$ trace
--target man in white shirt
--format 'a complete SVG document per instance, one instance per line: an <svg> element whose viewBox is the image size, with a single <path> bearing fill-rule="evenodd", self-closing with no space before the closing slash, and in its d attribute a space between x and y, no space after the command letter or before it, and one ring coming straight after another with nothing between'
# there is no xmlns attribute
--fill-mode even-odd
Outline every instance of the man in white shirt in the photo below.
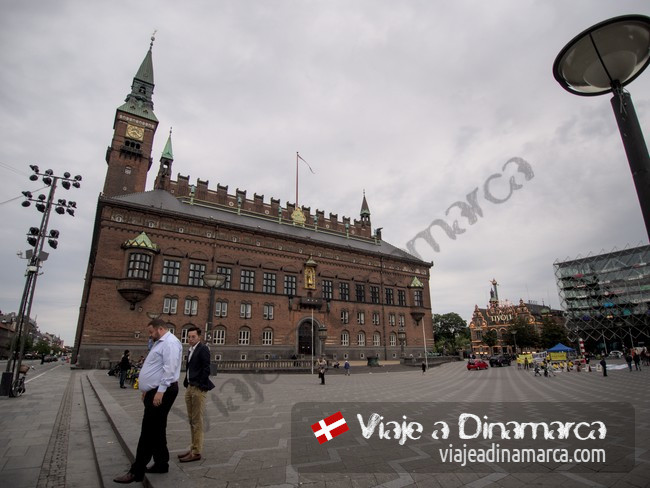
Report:
<svg viewBox="0 0 650 488"><path fill-rule="evenodd" d="M179 340L174 335L170 333L165 322L159 319L154 319L147 326L151 338L155 341L142 367L138 379L144 405L144 413L142 422L141 433L136 452L136 459L127 473L114 479L115 483L128 483L142 481L145 473L168 473L169 453L167 448L166 431L168 414L178 394L178 381L180 374L182 355L182 346ZM147 465L153 456L154 465L147 469Z"/></svg>

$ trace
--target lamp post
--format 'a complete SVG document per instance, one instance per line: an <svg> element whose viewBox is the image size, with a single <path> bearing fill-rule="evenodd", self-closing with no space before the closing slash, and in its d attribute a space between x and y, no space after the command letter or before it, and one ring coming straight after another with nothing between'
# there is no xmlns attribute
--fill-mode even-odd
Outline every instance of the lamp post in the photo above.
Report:
<svg viewBox="0 0 650 488"><path fill-rule="evenodd" d="M611 102L628 159L647 232L650 240L650 158L630 95L622 88L637 78L650 62L650 17L639 15L628 15L613 18L595 25L578 35L561 50L554 62L553 75L563 88L574 94L584 96L593 96L613 92Z"/></svg>
<svg viewBox="0 0 650 488"><path fill-rule="evenodd" d="M318 328L318 335L320 342L320 356L324 355L323 354L324 345L327 338L328 332L328 330L325 324L321 324Z"/></svg>
<svg viewBox="0 0 650 488"><path fill-rule="evenodd" d="M406 335L404 326L400 325L398 329L398 334L397 334L399 342L400 342L401 350L401 358L404 358L404 344L406 339Z"/></svg>
<svg viewBox="0 0 650 488"><path fill-rule="evenodd" d="M215 294L215 289L220 288L225 282L226 278L226 274L204 274L202 278L205 285L210 288L209 305L205 332L206 342L209 342L211 338L211 331Z"/></svg>
<svg viewBox="0 0 650 488"><path fill-rule="evenodd" d="M512 330L511 333L513 337L514 347L514 351L515 355L517 355L517 351L516 336L517 332L516 330Z"/></svg>
<svg viewBox="0 0 650 488"><path fill-rule="evenodd" d="M410 313L413 319L414 319L416 323L416 327L419 326L420 322L424 315L424 312L418 311L414 311ZM423 344L425 361L426 369L428 369L428 362L426 344L425 328L424 325L422 329L423 335Z"/></svg>
<svg viewBox="0 0 650 488"><path fill-rule="evenodd" d="M30 165L33 174L28 178L32 181L37 181L40 177L42 181L49 189L47 197L42 193L35 197L28 191L21 192L26 199L22 203L22 207L29 207L33 201L37 210L43 214L40 227L30 227L27 236L27 242L33 247L26 253L29 261L25 275L26 279L17 317L17 325L6 370L2 375L2 380L0 384L0 396L14 396L14 385L18 379L27 333L25 329L25 321L29 322L37 278L43 261L47 259L48 253L43 251L46 240L51 248L56 249L58 245L59 231L54 229L47 230L52 207L58 215L67 214L73 217L76 209L76 202L59 199L55 203L54 198L58 182L66 191L72 187L80 188L81 176L71 177L70 173L66 172L61 176L54 175L52 170L48 169L41 173L37 165Z"/></svg>

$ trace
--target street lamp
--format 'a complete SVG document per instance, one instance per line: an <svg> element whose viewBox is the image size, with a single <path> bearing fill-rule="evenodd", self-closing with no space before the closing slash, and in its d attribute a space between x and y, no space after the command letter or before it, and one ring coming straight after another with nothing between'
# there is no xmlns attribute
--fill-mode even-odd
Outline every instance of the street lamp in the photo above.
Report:
<svg viewBox="0 0 650 488"><path fill-rule="evenodd" d="M320 340L320 356L324 355L323 354L324 345L328 335L328 330L326 325L324 324L320 324L318 328L318 336Z"/></svg>
<svg viewBox="0 0 650 488"><path fill-rule="evenodd" d="M622 88L637 78L650 62L650 18L642 15L627 15L613 18L595 25L578 35L562 49L555 60L553 67L553 75L563 88L574 94L584 96L593 96L613 92L611 102L628 159L648 236L650 239L650 158L633 104L630 94Z"/></svg>
<svg viewBox="0 0 650 488"><path fill-rule="evenodd" d="M401 357L404 358L404 344L406 339L406 335L404 326L400 325L398 329L398 334L397 334L401 347Z"/></svg>
<svg viewBox="0 0 650 488"><path fill-rule="evenodd" d="M516 337L517 332L516 330L512 330L511 333L513 337L514 347L514 351L515 355L517 354L517 350Z"/></svg>
<svg viewBox="0 0 650 488"><path fill-rule="evenodd" d="M414 319L416 323L416 327L419 326L421 320L425 314L422 312L418 311L414 311L410 313L413 319ZM423 342L425 361L426 369L428 369L428 362L426 344L425 328L424 325L422 330L423 334Z"/></svg>
<svg viewBox="0 0 650 488"><path fill-rule="evenodd" d="M214 301L215 289L221 287L225 283L226 279L226 274L204 274L202 278L204 284L210 288L209 307L208 314L208 318L206 324L206 330L205 332L206 342L209 342L211 338L211 332L212 320L214 305Z"/></svg>
<svg viewBox="0 0 650 488"><path fill-rule="evenodd" d="M72 187L79 188L82 177L78 175L73 177L67 171L61 176L54 175L53 170L48 169L41 173L37 165L29 165L34 174L29 176L30 181L38 181L39 176L45 185L49 187L48 195L40 194L36 197L29 191L22 192L25 199L22 203L22 207L30 207L33 201L37 210L43 214L40 227L30 227L27 236L27 241L32 248L26 252L29 260L25 275L26 279L17 319L17 326L11 346L11 356L7 363L6 371L2 375L2 379L0 383L0 396L14 396L14 385L18 382L25 342L25 322L29 320L37 279L42 263L47 257L47 252L43 252L45 241L53 249L58 248L59 231L54 229L48 230L48 224L52 208L60 215L66 214L73 216L76 209L76 202L59 199L55 203L54 198L58 182L66 191Z"/></svg>

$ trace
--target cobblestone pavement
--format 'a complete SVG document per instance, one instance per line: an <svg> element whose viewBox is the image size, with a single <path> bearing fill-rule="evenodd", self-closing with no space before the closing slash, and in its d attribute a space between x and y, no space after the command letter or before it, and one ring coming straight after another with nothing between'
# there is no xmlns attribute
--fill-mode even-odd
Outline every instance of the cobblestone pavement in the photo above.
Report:
<svg viewBox="0 0 650 488"><path fill-rule="evenodd" d="M223 487L292 486L325 487L419 487L550 486L559 484L572 486L637 487L650 486L650 416L649 371L612 370L607 378L598 373L559 373L554 377L534 377L532 371L518 370L515 366L468 372L463 363L450 363L431 369L424 376L419 369L388 372L364 367L354 368L353 374L347 377L339 373L327 375L326 385L320 385L315 375L258 375L220 374L214 380L216 387L208 396L204 458L199 462L178 465L197 486ZM584 473L564 472L542 473L467 473L413 474L392 472L343 474L331 473L298 474L290 462L291 408L299 402L484 402L617 402L631 402L636 410L636 435L635 466L630 473ZM91 381L105 389L135 423L141 421L142 409L138 392L131 389L119 390L116 380L99 371L89 372ZM189 433L184 404L180 395L169 417L168 436L170 450L175 453L185 450L189 444Z"/></svg>

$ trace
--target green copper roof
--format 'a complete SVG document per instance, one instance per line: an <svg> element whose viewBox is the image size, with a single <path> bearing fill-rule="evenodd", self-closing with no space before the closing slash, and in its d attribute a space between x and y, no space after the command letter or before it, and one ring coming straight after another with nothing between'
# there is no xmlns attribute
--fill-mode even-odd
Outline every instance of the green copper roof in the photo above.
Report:
<svg viewBox="0 0 650 488"><path fill-rule="evenodd" d="M370 216L370 212L369 208L365 195L365 190L364 193L361 210L360 213L361 216Z"/></svg>
<svg viewBox="0 0 650 488"><path fill-rule="evenodd" d="M414 276L412 281L410 285L408 286L411 288L423 288L423 284L422 283L418 278Z"/></svg>
<svg viewBox="0 0 650 488"><path fill-rule="evenodd" d="M150 47L135 76L135 79L154 85L153 65L152 60L152 51L151 47Z"/></svg>
<svg viewBox="0 0 650 488"><path fill-rule="evenodd" d="M134 239L130 239L126 241L122 244L122 248L126 249L131 248L146 249L158 253L159 249L158 245L152 242L145 232L143 232Z"/></svg>
<svg viewBox="0 0 650 488"><path fill-rule="evenodd" d="M154 86L154 82L152 56L153 36L150 47L135 76L131 88L131 93L127 96L124 104L118 108L118 110L150 120L155 122L159 122L153 111L153 102L152 97Z"/></svg>
<svg viewBox="0 0 650 488"><path fill-rule="evenodd" d="M165 146L161 157L162 158L168 159L172 161L174 160L172 148L171 133L172 135L171 129Z"/></svg>

